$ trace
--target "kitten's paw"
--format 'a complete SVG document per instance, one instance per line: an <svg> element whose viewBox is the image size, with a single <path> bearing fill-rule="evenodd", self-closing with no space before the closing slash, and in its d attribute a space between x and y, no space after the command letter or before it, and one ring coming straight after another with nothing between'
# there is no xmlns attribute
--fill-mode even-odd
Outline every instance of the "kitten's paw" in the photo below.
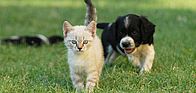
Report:
<svg viewBox="0 0 196 93"><path fill-rule="evenodd" d="M75 84L76 92L79 93L84 89L84 84L82 83L78 83L76 86Z"/></svg>
<svg viewBox="0 0 196 93"><path fill-rule="evenodd" d="M86 87L87 92L89 93L93 93L93 90L96 84L96 83L91 82L87 82Z"/></svg>

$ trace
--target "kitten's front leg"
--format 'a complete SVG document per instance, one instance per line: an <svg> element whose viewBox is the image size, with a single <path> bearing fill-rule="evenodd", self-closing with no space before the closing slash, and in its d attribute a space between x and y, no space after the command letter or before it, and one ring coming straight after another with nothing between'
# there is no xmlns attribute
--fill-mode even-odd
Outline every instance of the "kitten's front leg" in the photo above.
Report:
<svg viewBox="0 0 196 93"><path fill-rule="evenodd" d="M71 76L72 82L77 91L81 91L84 87L84 84L81 76L77 73L71 72Z"/></svg>
<svg viewBox="0 0 196 93"><path fill-rule="evenodd" d="M95 87L99 80L99 75L98 71L94 71L90 73L89 73L87 77L86 90L89 92L87 93L92 93L93 91L94 86Z"/></svg>

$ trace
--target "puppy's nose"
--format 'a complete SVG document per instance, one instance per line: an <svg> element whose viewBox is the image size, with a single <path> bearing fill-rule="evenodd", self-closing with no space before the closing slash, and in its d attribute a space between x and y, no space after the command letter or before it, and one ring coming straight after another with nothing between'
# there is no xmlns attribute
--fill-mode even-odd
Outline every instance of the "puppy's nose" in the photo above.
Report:
<svg viewBox="0 0 196 93"><path fill-rule="evenodd" d="M123 48L124 46L125 48L130 46L130 42L123 42L122 44Z"/></svg>

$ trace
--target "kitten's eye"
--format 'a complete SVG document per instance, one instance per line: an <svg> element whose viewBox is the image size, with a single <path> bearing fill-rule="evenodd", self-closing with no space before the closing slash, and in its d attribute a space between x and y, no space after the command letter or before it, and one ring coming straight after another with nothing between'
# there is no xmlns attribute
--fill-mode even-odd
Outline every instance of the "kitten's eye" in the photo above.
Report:
<svg viewBox="0 0 196 93"><path fill-rule="evenodd" d="M88 40L84 40L83 43L83 44L87 44L88 42Z"/></svg>
<svg viewBox="0 0 196 93"><path fill-rule="evenodd" d="M72 44L77 44L77 41L75 40L71 40Z"/></svg>

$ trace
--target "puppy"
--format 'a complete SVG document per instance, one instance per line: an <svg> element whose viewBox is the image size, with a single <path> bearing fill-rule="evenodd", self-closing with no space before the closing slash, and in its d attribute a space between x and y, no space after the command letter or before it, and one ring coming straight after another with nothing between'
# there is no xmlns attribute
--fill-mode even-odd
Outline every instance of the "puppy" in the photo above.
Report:
<svg viewBox="0 0 196 93"><path fill-rule="evenodd" d="M104 52L105 62L110 64L111 63L113 62L116 57L120 54L128 57L128 59L134 66L138 66L140 69L140 73L147 72L151 70L153 62L155 53L153 43L153 35L155 31L155 25L146 18L142 16L140 16L133 14L129 14L127 15L118 17L114 23L98 23L96 27L104 30L102 34L102 43L104 48Z"/></svg>
<svg viewBox="0 0 196 93"><path fill-rule="evenodd" d="M43 35L39 34L40 35L32 36L13 36L6 38L2 39L0 43L4 44L8 44L19 45L24 44L30 46L40 46L44 44L49 45L51 45L59 42L63 42L64 38L63 40L63 37L55 35L48 37L47 37Z"/></svg>

